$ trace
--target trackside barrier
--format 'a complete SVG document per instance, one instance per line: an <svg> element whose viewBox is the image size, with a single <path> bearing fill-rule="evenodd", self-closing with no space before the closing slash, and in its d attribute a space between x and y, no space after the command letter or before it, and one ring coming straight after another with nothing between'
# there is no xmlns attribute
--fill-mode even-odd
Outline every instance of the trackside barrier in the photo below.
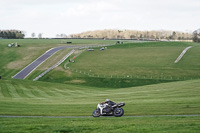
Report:
<svg viewBox="0 0 200 133"><path fill-rule="evenodd" d="M81 49L88 48L99 47L103 47L117 45L115 44L107 44L103 45L90 45L78 48Z"/></svg>
<svg viewBox="0 0 200 133"><path fill-rule="evenodd" d="M66 60L69 56L75 52L74 48L72 51L71 51L58 62L44 72L38 76L34 79L32 80L35 81L42 77L47 73L59 65Z"/></svg>
<svg viewBox="0 0 200 133"><path fill-rule="evenodd" d="M137 75L139 76L135 75L105 75L95 74L91 72L86 72L82 70L78 70L73 68L67 67L65 68L73 72L88 76L88 77L101 78L112 78L127 79L147 79L162 80L174 81L175 79L176 81L191 80L200 79L200 77L178 77L171 75L173 76L167 75L162 75L158 76L152 75Z"/></svg>

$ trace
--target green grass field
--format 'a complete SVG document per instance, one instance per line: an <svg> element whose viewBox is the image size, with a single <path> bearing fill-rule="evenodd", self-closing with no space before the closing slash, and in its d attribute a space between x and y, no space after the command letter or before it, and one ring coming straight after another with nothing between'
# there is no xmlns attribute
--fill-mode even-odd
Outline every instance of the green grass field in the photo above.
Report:
<svg viewBox="0 0 200 133"><path fill-rule="evenodd" d="M10 77L15 75L15 74L26 66L45 52L51 48L60 46L75 45L90 45L109 44L113 44L114 42L115 41L103 40L95 40L77 39L73 40L69 39L64 41L60 39L1 39L0 42L0 68L0 75L4 77L5 78L10 78ZM17 42L21 47L16 48L14 47L10 48L9 49L8 44L12 43L16 43ZM72 42L72 44L67 44L63 42L68 42L66 41ZM55 55L54 58L56 58Z"/></svg>
<svg viewBox="0 0 200 133"><path fill-rule="evenodd" d="M120 45L116 45L111 47L104 51L100 51L98 47L93 51L84 51L81 56L77 57L75 63L68 63L68 61L63 63L59 70L54 70L49 73L39 80L43 81L76 84L88 86L104 87L111 88L120 88L153 84L162 83L185 80L198 79L200 76L200 64L198 60L200 57L199 53L200 51L200 46L194 43L168 42L150 42L146 43L136 43ZM193 46L183 58L179 62L175 64L174 62L181 52L188 46Z"/></svg>
<svg viewBox="0 0 200 133"><path fill-rule="evenodd" d="M90 116L92 112L96 107L97 103L104 101L107 97L117 102L126 102L126 106L124 108L126 112L125 115L152 115L181 114L199 114L200 108L199 102L200 102L199 94L200 92L200 84L199 80L182 81L170 83L165 83L161 84L144 86L127 88L117 89L106 89L102 90L98 88L70 85L61 84L57 83L48 83L36 81L36 82L29 81L7 80L1 80L0 97L0 104L1 108L0 113L2 115L27 115L68 116Z"/></svg>
<svg viewBox="0 0 200 133"><path fill-rule="evenodd" d="M200 75L199 71L200 63L197 61L200 57L199 53L200 51L200 46L195 46L191 48L181 61L177 64L173 63L185 47L195 44L190 43L164 42L149 42L147 43L137 43L121 45L118 45L111 47L104 51L100 51L97 49L93 52L86 52L79 57L76 62L69 65L70 68L79 70L83 72L86 72L102 76L110 77L111 75L116 76L128 76L126 75L133 76L151 76L156 77L165 76L166 78L173 77L199 77Z"/></svg>
<svg viewBox="0 0 200 133"><path fill-rule="evenodd" d="M99 88L60 84L58 83L48 83L36 81L36 82L29 81L9 80L1 80L0 107L0 115L33 116L91 116L92 112L96 107L97 103L102 101L108 97L117 102L126 101L126 106L124 107L125 115L141 116L156 115L181 115L200 114L200 100L199 96L200 92L200 84L199 80L181 81L177 82L128 88L116 89L110 89L100 90ZM118 118L43 118L0 118L0 129L4 132L98 132L102 130L109 130L106 132L133 132L131 131L140 132L198 132L199 128L199 116L193 117L190 116L186 117L180 117L172 116L170 117L158 117L124 118L126 117Z"/></svg>
<svg viewBox="0 0 200 133"><path fill-rule="evenodd" d="M0 75L4 78L0 80L0 115L21 116L90 116L98 103L104 101L107 97L116 102L125 102L126 106L123 107L125 111L125 116L173 115L187 115L200 114L200 78L200 68L199 59L200 45L193 43L169 42L136 43L120 45L109 47L104 51L99 51L99 48L95 48L95 51L90 52L86 51L80 51L70 57L71 59L76 56L76 63L71 63L65 62L54 70L50 72L38 81L32 81L33 78L42 72L51 65L68 52L68 50L63 50L58 52L47 61L50 63L45 63L39 67L25 80L10 79L10 77L51 47L67 45L61 43L61 40L0 40L1 57L0 60ZM127 117L115 118L111 117L107 118L103 117L97 118L0 118L0 132L4 133L13 132L45 132L52 133L85 132L180 132L199 132L200 128L200 116L159 116L155 117ZM99 44L105 44L114 43L114 41L94 40L72 40L76 45ZM175 60L186 46L193 46L177 64L173 64ZM19 48L8 48L7 45L10 41L16 41L23 46ZM33 52L29 55L32 50Z"/></svg>
<svg viewBox="0 0 200 133"><path fill-rule="evenodd" d="M111 133L115 132L120 133L133 133L131 132L140 133L147 133L151 132L160 133L174 133L178 132L185 133L198 133L200 128L200 124L199 117L160 117L150 118L146 117L142 118L120 118L100 118L96 119L92 118L76 118L72 119L72 118L67 119L63 118L0 118L0 129L2 133L9 133L13 132L18 133L26 133L24 132L33 133L37 132L42 133L75 133L79 132L84 133L95 133L99 132L106 133Z"/></svg>

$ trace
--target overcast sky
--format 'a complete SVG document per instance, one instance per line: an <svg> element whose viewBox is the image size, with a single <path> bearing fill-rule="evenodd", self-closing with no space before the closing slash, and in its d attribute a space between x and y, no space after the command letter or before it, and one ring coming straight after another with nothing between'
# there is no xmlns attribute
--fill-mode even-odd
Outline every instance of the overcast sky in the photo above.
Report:
<svg viewBox="0 0 200 133"><path fill-rule="evenodd" d="M192 31L200 28L200 0L0 0L0 30L13 29L22 30L26 32L26 37L31 36L31 33L43 33L43 37L54 37L58 34L64 33L68 35L74 33L78 33L91 30L115 29L146 30L161 30L159 29L182 31Z"/></svg>

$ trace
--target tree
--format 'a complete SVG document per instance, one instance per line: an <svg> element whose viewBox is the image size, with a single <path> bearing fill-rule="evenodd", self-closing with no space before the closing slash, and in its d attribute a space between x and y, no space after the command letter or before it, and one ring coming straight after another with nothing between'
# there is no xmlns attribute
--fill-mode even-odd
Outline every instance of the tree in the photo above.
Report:
<svg viewBox="0 0 200 133"><path fill-rule="evenodd" d="M105 29L107 30L103 30L89 31L77 34L74 34L70 36L76 38L76 37L83 38L89 37L92 38L106 38L128 39L132 39L136 38L137 39L141 38L142 39L146 38L151 39L174 39L172 40L179 39L179 40L186 39L191 40L192 36L191 38L192 33L173 31L161 30L157 31L153 30L154 31L145 31L127 30L119 30Z"/></svg>
<svg viewBox="0 0 200 133"><path fill-rule="evenodd" d="M35 37L35 33L33 33L31 35L33 39Z"/></svg>
<svg viewBox="0 0 200 133"><path fill-rule="evenodd" d="M140 34L140 38L143 38L143 36L144 35Z"/></svg>
<svg viewBox="0 0 200 133"><path fill-rule="evenodd" d="M193 41L195 42L199 42L200 44L200 29L196 30L193 32Z"/></svg>
<svg viewBox="0 0 200 133"><path fill-rule="evenodd" d="M38 38L42 38L42 33L39 33L38 36Z"/></svg>
<svg viewBox="0 0 200 133"><path fill-rule="evenodd" d="M25 35L24 34L22 31L16 30L4 30L0 31L0 36L1 38L12 39L23 39Z"/></svg>
<svg viewBox="0 0 200 133"><path fill-rule="evenodd" d="M22 34L18 32L16 34L16 38L20 39L24 38L24 34Z"/></svg>
<svg viewBox="0 0 200 133"><path fill-rule="evenodd" d="M130 35L130 39L134 39L135 37L135 35Z"/></svg>
<svg viewBox="0 0 200 133"><path fill-rule="evenodd" d="M172 39L175 39L173 40L177 39L176 33L177 34L174 30L172 34Z"/></svg>

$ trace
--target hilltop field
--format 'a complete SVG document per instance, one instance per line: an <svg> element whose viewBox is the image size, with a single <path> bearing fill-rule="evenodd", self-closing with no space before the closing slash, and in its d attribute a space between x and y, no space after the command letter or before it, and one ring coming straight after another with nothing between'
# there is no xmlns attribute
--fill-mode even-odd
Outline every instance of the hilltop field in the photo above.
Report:
<svg viewBox="0 0 200 133"><path fill-rule="evenodd" d="M71 50L69 49L64 49L55 54L33 72L24 80L12 79L11 77L45 52L52 47L70 45L88 45L115 44L117 41L107 40L85 40L33 39L12 40L2 39L0 42L0 75L2 78L0 81L0 116L49 116L47 117L13 117L9 118L5 117L0 117L0 132L48 132L57 133L80 132L178 132L199 132L200 128L200 96L199 98L200 90L200 45L196 43L182 42L127 42L123 44L118 44L108 47L101 51L99 47L94 48L94 51L88 51L85 49L79 49L58 67L48 73L37 81L33 81L33 79L58 61ZM108 98L116 102L125 102L126 106L123 107L125 111L124 117L119 118L109 117L91 118L93 117L71 118L63 118L60 116L91 116L98 103L103 101ZM192 46L178 63L173 63L176 59L187 46ZM17 42L22 47L7 47L8 43L14 43ZM69 60L75 60L75 63L69 62ZM66 44L69 40L73 44Z"/></svg>

